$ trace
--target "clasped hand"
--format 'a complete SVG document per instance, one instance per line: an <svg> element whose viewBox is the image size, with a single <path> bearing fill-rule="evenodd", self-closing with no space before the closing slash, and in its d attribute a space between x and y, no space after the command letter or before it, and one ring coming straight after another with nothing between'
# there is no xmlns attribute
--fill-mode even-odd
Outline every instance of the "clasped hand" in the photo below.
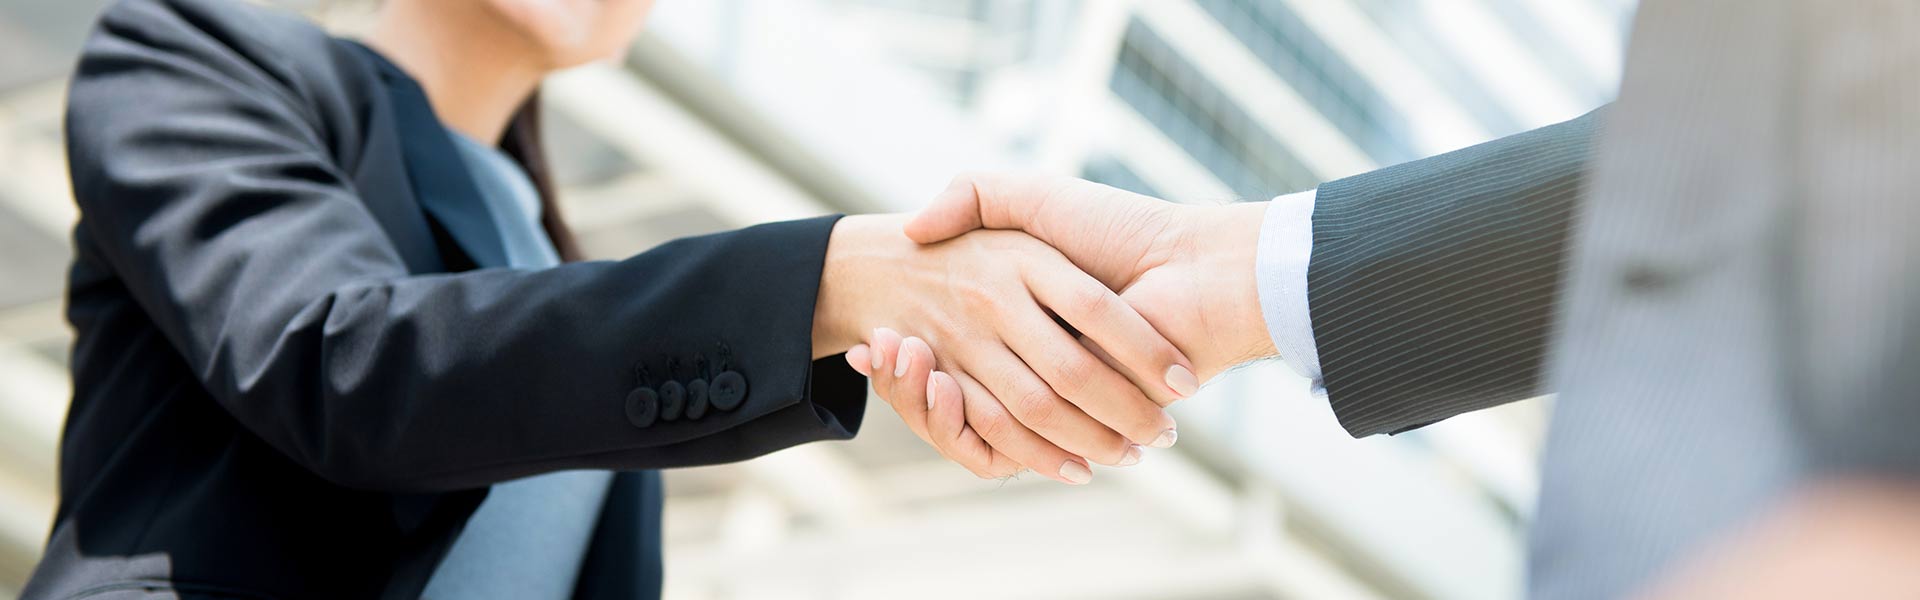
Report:
<svg viewBox="0 0 1920 600"><path fill-rule="evenodd" d="M922 213L912 218L873 216L844 218L830 241L816 321L815 345L846 349L848 363L865 375L914 432L945 456L981 477L1004 477L1026 468L1066 483L1084 484L1093 476L1089 462L1122 466L1141 461L1143 448L1167 448L1177 440L1177 429L1163 407L1195 392L1201 382L1236 364L1273 355L1252 282L1253 255L1264 204L1211 207L1179 206L1077 179L977 174L960 176ZM836 332L856 332L857 340L838 339Z"/></svg>

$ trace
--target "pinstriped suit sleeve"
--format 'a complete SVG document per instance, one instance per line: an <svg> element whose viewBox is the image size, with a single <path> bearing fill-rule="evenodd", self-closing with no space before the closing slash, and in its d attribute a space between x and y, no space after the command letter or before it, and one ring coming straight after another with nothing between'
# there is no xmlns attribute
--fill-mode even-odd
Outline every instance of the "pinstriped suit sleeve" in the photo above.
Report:
<svg viewBox="0 0 1920 600"><path fill-rule="evenodd" d="M1544 393L1542 377L1576 202L1580 197L1593 134L1602 109L1579 118L1449 153L1324 184L1319 189L1312 217L1313 247L1307 274L1309 311L1328 399L1343 428L1356 437L1414 429L1451 416Z"/></svg>

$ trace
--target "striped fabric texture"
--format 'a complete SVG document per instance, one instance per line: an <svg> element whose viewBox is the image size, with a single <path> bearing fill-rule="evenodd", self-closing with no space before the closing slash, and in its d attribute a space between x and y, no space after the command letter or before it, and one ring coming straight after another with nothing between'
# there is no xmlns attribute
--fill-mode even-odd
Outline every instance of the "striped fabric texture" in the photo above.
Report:
<svg viewBox="0 0 1920 600"><path fill-rule="evenodd" d="M1400 432L1464 412L1543 394L1542 378L1573 219L1582 190L1595 126L1604 109L1574 120L1452 152L1327 183L1320 186L1313 216L1313 248L1308 271L1309 309L1329 399L1341 424L1354 436Z"/></svg>
<svg viewBox="0 0 1920 600"><path fill-rule="evenodd" d="M1920 5L1906 0L1815 2L1791 0L1647 0L1637 12L1619 99L1608 113L1580 211L1549 378L1558 397L1545 451L1538 514L1531 530L1530 595L1537 598L1616 598L1631 595L1755 519L1800 485L1837 474L1911 480L1920 473L1920 382L1912 363L1920 328L1920 169Z"/></svg>

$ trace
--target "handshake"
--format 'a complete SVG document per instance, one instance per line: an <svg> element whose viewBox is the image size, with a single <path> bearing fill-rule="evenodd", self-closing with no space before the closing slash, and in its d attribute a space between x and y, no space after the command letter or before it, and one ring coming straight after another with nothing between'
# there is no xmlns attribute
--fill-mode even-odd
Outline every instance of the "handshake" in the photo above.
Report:
<svg viewBox="0 0 1920 600"><path fill-rule="evenodd" d="M814 319L814 355L843 352L915 433L945 456L983 478L1006 477L1027 468L1064 483L1085 484L1093 477L1090 462L1124 467L1141 461L1143 448L1167 448L1177 441L1177 428L1163 407L1195 393L1201 383L1235 365L1277 355L1261 313L1254 277L1256 253L1266 202L1209 207L1177 205L1079 179L972 173L958 177L918 216L852 216L839 221L829 242Z"/></svg>

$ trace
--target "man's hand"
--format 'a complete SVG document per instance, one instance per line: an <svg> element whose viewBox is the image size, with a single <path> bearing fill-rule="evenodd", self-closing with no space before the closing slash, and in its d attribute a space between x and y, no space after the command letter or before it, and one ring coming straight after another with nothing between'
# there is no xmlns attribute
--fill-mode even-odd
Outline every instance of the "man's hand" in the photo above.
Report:
<svg viewBox="0 0 1920 600"><path fill-rule="evenodd" d="M1275 352L1260 310L1254 274L1259 232L1267 203L1205 207L1174 204L1079 179L1056 177L968 173L957 178L931 205L906 225L907 236L920 243L936 243L978 228L1022 230L1059 250L1077 266L1114 290L1193 361L1201 382L1243 362L1274 356ZM1168 403L1174 398L1158 395L1155 400Z"/></svg>

